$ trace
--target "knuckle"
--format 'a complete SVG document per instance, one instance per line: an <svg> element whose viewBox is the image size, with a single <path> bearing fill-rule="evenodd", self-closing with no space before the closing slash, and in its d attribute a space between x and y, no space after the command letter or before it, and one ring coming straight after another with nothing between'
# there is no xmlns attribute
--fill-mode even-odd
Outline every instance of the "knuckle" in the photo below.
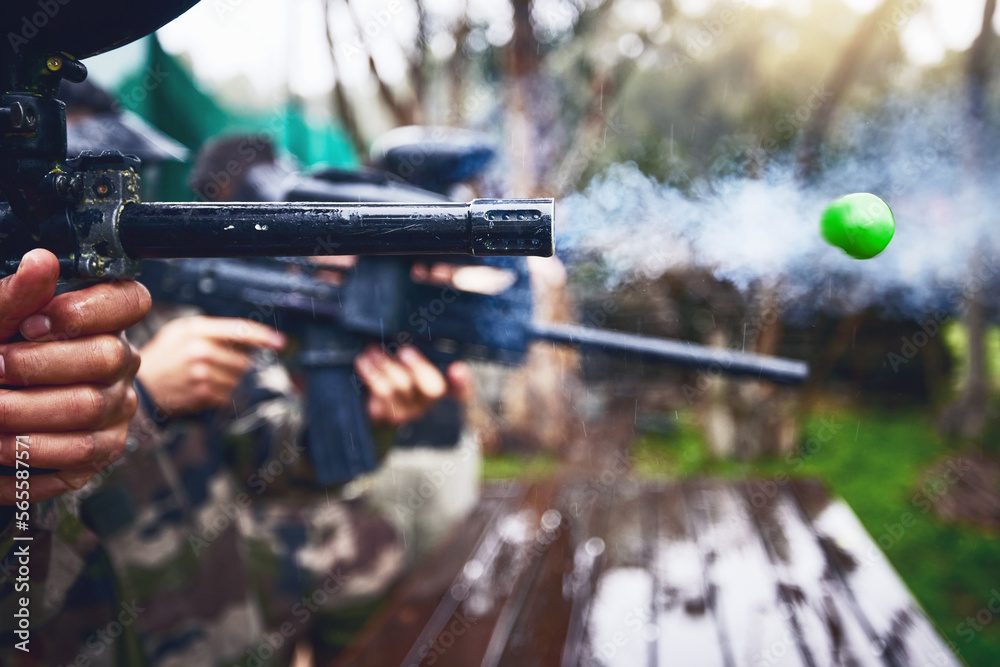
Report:
<svg viewBox="0 0 1000 667"><path fill-rule="evenodd" d="M114 377L119 375L128 365L131 356L126 344L116 336L102 335L95 338L92 344L93 355L96 367L102 369L105 376Z"/></svg>
<svg viewBox="0 0 1000 667"><path fill-rule="evenodd" d="M96 463L99 451L98 444L96 440L95 434L91 432L77 437L70 448L71 453L71 460L67 462L66 467L77 467Z"/></svg>
<svg viewBox="0 0 1000 667"><path fill-rule="evenodd" d="M100 423L106 417L108 399L104 392L94 387L81 387L76 393L76 413L83 424L92 425Z"/></svg>
<svg viewBox="0 0 1000 667"><path fill-rule="evenodd" d="M133 387L129 383L122 401L122 407L124 414L125 421L130 420L136 412L138 407L138 397Z"/></svg>
<svg viewBox="0 0 1000 667"><path fill-rule="evenodd" d="M92 434L95 448L94 467L99 470L119 459L125 452L128 434L128 427L116 427Z"/></svg>
<svg viewBox="0 0 1000 667"><path fill-rule="evenodd" d="M426 397L433 401L441 399L445 394L447 390L447 386L441 377L433 377L424 382L424 393Z"/></svg>
<svg viewBox="0 0 1000 667"><path fill-rule="evenodd" d="M211 343L209 343L205 338L199 338L191 341L191 353L194 359L200 362L207 362L213 359L215 351Z"/></svg>
<svg viewBox="0 0 1000 667"><path fill-rule="evenodd" d="M191 365L189 370L190 378L193 382L201 384L205 383L209 379L210 373L209 365L205 362L198 362Z"/></svg>
<svg viewBox="0 0 1000 667"><path fill-rule="evenodd" d="M0 437L0 465L6 465L11 466L15 465L15 450L14 441L12 438L4 436L5 437Z"/></svg>
<svg viewBox="0 0 1000 667"><path fill-rule="evenodd" d="M152 299L150 293L144 286L137 282L131 280L121 284L125 287L119 290L125 311L132 316L132 319L137 319L146 315L152 307Z"/></svg>
<svg viewBox="0 0 1000 667"><path fill-rule="evenodd" d="M5 354L5 360L8 365L8 370L4 380L8 384L16 383L25 386L30 384L32 378L42 371L45 365L45 348L43 344L33 343L12 345Z"/></svg>
<svg viewBox="0 0 1000 667"><path fill-rule="evenodd" d="M202 406L211 405L215 399L215 393L210 385L206 384L200 384L192 391L192 397L197 405Z"/></svg>
<svg viewBox="0 0 1000 667"><path fill-rule="evenodd" d="M9 390L2 390L0 393L0 425L6 426L12 424L12 416L16 414L15 408L12 404L16 401L16 393Z"/></svg>
<svg viewBox="0 0 1000 667"><path fill-rule="evenodd" d="M96 473L96 471L93 473L75 473L64 475L60 477L61 481L71 490L81 490Z"/></svg>

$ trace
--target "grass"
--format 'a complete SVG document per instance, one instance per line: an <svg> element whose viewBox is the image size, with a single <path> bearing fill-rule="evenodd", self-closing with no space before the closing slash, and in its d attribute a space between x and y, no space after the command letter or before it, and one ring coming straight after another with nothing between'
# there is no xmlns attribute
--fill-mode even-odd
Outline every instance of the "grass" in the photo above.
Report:
<svg viewBox="0 0 1000 667"><path fill-rule="evenodd" d="M493 480L517 478L522 479L538 479L550 476L555 470L557 466L557 458L547 455L543 455L526 458L522 456L507 454L484 457L481 476L485 480Z"/></svg>
<svg viewBox="0 0 1000 667"><path fill-rule="evenodd" d="M1000 615L987 610L992 598L994 609L1000 602L1000 594L994 599L994 591L1000 591L1000 539L975 528L947 523L936 517L919 494L935 492L919 487L922 474L933 461L957 453L936 434L927 412L830 412L813 416L805 422L802 458L768 460L752 463L711 460L695 426L683 418L676 433L669 437L649 435L641 438L633 449L638 471L643 475L679 477L706 475L725 478L770 477L779 471L823 479L832 492L844 498L863 523L873 539L883 538L886 555L940 630L969 665L1000 665ZM889 527L899 523L905 513L910 513L916 522L895 540L889 533ZM966 620L978 614L991 620L978 632Z"/></svg>

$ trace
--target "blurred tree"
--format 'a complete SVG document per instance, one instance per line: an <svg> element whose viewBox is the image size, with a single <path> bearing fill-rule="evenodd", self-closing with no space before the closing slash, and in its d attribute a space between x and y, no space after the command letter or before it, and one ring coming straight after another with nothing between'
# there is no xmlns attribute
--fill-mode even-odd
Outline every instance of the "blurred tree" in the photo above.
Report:
<svg viewBox="0 0 1000 667"><path fill-rule="evenodd" d="M986 424L987 416L988 385L985 340L986 318L984 312L987 286L979 282L975 288L969 288L963 296L969 363L961 395L941 413L938 425L943 432L968 438L980 436ZM985 136L988 131L986 102L988 85L992 75L996 38L993 22L996 11L996 0L986 0L980 31L968 52L966 70L968 103L966 120L966 165L968 172L968 187L975 189L984 187L981 178L985 163ZM969 262L970 267L983 265L982 249L977 249Z"/></svg>

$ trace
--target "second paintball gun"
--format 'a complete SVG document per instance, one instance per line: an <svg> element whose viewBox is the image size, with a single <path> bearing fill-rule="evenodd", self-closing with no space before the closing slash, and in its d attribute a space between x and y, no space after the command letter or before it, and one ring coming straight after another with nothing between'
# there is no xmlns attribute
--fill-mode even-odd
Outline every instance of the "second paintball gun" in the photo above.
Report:
<svg viewBox="0 0 1000 667"><path fill-rule="evenodd" d="M300 261L183 260L147 263L141 278L156 299L198 306L214 314L248 318L277 325L297 339L296 365L304 371L309 404L307 446L320 484L338 484L377 467L377 457L365 411L364 390L353 371L353 361L366 345L375 341L392 353L404 345L414 345L441 368L459 358L521 364L532 341L542 340L588 350L612 352L651 362L790 384L802 383L809 370L804 362L573 325L534 321L531 282L524 259L513 257L360 257L352 267L336 269L337 280L323 279L330 268ZM378 173L325 172L309 177L291 177L282 196L293 200L395 198L435 200L440 195L401 184ZM442 418L431 413L429 424L415 424L420 438L439 440L449 445L457 441L460 415ZM447 264L454 277L445 282L426 279L435 263ZM476 284L475 270L491 272L488 290ZM252 198L258 172L249 174L243 196ZM461 270L468 268L472 279L459 280ZM265 171L263 176L273 182L279 176ZM258 192L273 192L273 188L259 184ZM434 151L424 146L424 155Z"/></svg>
<svg viewBox="0 0 1000 667"><path fill-rule="evenodd" d="M319 482L333 485L375 468L376 455L364 410L363 390L353 371L353 361L368 342L378 342L391 352L406 344L415 346L442 368L458 358L519 364L532 341L543 340L587 350L623 353L646 361L789 384L801 383L808 375L807 365L802 361L732 351L689 343L571 325L534 321L530 280L523 262L510 258L456 260L504 271L510 284L498 294L485 294L444 285L413 281L412 272L420 257L405 261L387 257L361 257L351 269L345 270L342 284L335 285L310 275L290 272L288 263L263 264L233 260L185 260L149 263L141 279L156 299L197 305L210 312L276 324L298 340L297 364L305 371L310 403L310 449Z"/></svg>

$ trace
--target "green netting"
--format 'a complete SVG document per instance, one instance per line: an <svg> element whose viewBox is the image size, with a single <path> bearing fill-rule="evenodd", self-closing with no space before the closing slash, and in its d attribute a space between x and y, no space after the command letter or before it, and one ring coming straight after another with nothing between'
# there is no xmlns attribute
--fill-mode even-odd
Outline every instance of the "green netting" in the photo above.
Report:
<svg viewBox="0 0 1000 667"><path fill-rule="evenodd" d="M241 132L267 134L276 145L292 154L304 165L326 164L330 166L351 167L359 164L349 138L338 126L319 126L309 121L299 103L294 100L283 108L267 114L247 114L226 108L199 88L191 74L173 57L164 51L154 36L148 39L149 51L146 66L125 80L117 92L122 106L135 112L164 132L190 148L193 156L205 141L217 135ZM166 163L161 167L156 197L164 201L191 201L194 197L185 184L190 164Z"/></svg>

